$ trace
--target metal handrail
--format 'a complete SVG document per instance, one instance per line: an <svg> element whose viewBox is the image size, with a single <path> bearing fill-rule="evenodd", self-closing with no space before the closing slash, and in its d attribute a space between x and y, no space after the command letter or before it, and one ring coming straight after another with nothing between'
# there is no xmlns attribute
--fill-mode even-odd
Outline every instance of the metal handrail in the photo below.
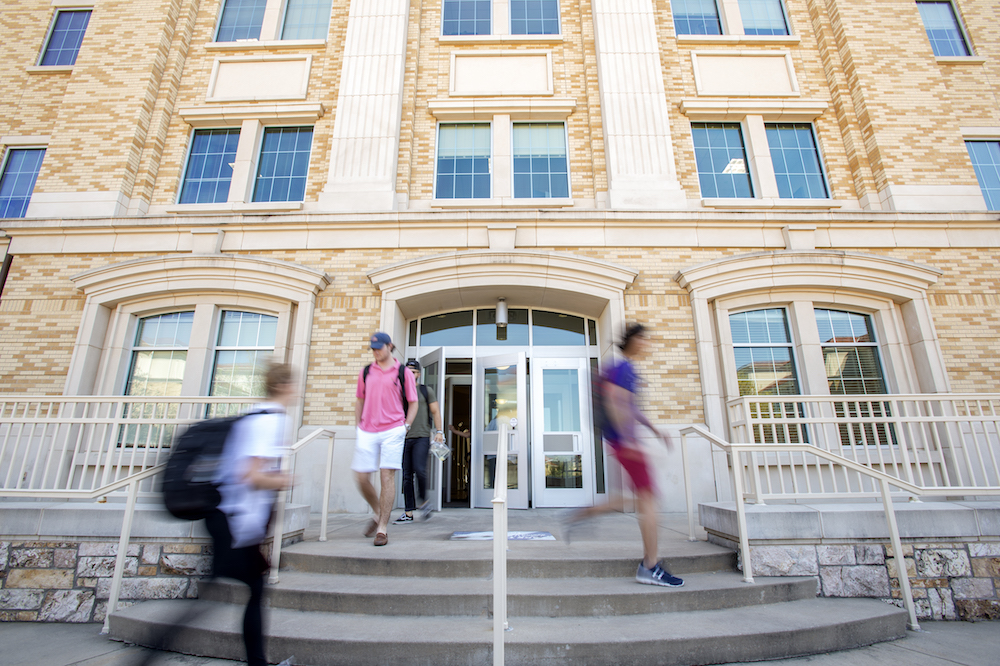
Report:
<svg viewBox="0 0 1000 666"><path fill-rule="evenodd" d="M509 448L508 423L501 422L498 426L497 448L494 473L494 496L492 500L493 522L493 630L494 637L493 648L493 666L504 666L504 634L509 628L507 617L507 502L508 489L507 474Z"/></svg>
<svg viewBox="0 0 1000 666"><path fill-rule="evenodd" d="M881 489L881 495L893 550L893 555L899 576L901 594L909 618L908 625L911 630L919 630L913 597L903 556L897 521L890 490L891 485L914 495L926 494L924 489L820 448L807 444L730 443L725 441L699 426L690 426L681 430L682 446L686 452L686 439L688 435L696 435L725 450L730 457L737 513L738 534L745 582L754 583L751 562L744 501L741 452L766 451L795 451L809 453L835 464L844 466L878 481ZM690 538L694 539L693 503L687 491ZM688 461L685 455L683 462L686 478Z"/></svg>

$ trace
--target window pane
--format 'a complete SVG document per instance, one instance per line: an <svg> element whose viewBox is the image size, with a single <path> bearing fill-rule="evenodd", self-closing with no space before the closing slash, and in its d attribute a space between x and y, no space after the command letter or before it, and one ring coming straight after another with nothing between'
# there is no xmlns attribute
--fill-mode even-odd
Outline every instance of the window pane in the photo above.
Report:
<svg viewBox="0 0 1000 666"><path fill-rule="evenodd" d="M444 0L442 19L442 35L491 35L491 3L487 0Z"/></svg>
<svg viewBox="0 0 1000 666"><path fill-rule="evenodd" d="M988 209L992 211L1000 210L1000 141L968 141L966 144Z"/></svg>
<svg viewBox="0 0 1000 666"><path fill-rule="evenodd" d="M745 34L750 35L785 35L789 33L781 0L739 0L740 12Z"/></svg>
<svg viewBox="0 0 1000 666"><path fill-rule="evenodd" d="M0 177L0 218L17 218L24 217L29 204L46 149L9 149L3 173Z"/></svg>
<svg viewBox="0 0 1000 666"><path fill-rule="evenodd" d="M234 161L239 137L239 129L221 129L217 130L196 130L193 136L183 183L178 201L182 204L193 203L218 203L227 201L232 177L232 165Z"/></svg>
<svg viewBox="0 0 1000 666"><path fill-rule="evenodd" d="M332 0L287 0L285 19L281 39L285 40L306 39L326 39L329 27Z"/></svg>
<svg viewBox="0 0 1000 666"><path fill-rule="evenodd" d="M765 127L780 198L828 198L829 194L823 177L818 150L810 124L769 124Z"/></svg>
<svg viewBox="0 0 1000 666"><path fill-rule="evenodd" d="M40 64L44 66L65 66L74 65L88 25L91 13L90 9L81 11L60 11L56 14L52 30Z"/></svg>
<svg viewBox="0 0 1000 666"><path fill-rule="evenodd" d="M511 18L510 24L511 34L559 34L558 0L511 0L510 4Z"/></svg>
<svg viewBox="0 0 1000 666"><path fill-rule="evenodd" d="M518 124L513 126L514 198L565 198L569 197L568 163L564 124L560 123L549 124Z"/></svg>
<svg viewBox="0 0 1000 666"><path fill-rule="evenodd" d="M872 320L868 315L816 308L815 314L823 352L830 394L882 394L886 392Z"/></svg>
<svg viewBox="0 0 1000 666"><path fill-rule="evenodd" d="M312 133L312 127L294 127L292 128L266 128L263 137L253 201L257 202L302 201L304 198L306 178L310 156Z"/></svg>
<svg viewBox="0 0 1000 666"><path fill-rule="evenodd" d="M187 348L189 343L194 314L193 312L180 312L139 319L134 347L158 347Z"/></svg>
<svg viewBox="0 0 1000 666"><path fill-rule="evenodd" d="M448 345L471 346L473 342L473 310L441 314L427 317L421 319L421 326L420 345L425 346L441 346Z"/></svg>
<svg viewBox="0 0 1000 666"><path fill-rule="evenodd" d="M583 318L566 314L537 310L533 310L532 315L532 344L536 346L575 345L586 345L584 327L585 323Z"/></svg>
<svg viewBox="0 0 1000 666"><path fill-rule="evenodd" d="M237 349L217 349L211 382L210 396L264 396L264 379L267 363L273 354L276 336L277 317L255 313L234 311L224 311L221 317L217 347L233 347Z"/></svg>
<svg viewBox="0 0 1000 666"><path fill-rule="evenodd" d="M706 198L718 198L753 197L753 192L740 124L692 123L692 131L702 196Z"/></svg>
<svg viewBox="0 0 1000 666"><path fill-rule="evenodd" d="M193 316L193 312L182 312L142 318L138 323L125 395L138 396L179 396L181 391Z"/></svg>
<svg viewBox="0 0 1000 666"><path fill-rule="evenodd" d="M671 4L676 34L681 35L716 35L721 34L721 24L717 6L715 0L671 0Z"/></svg>
<svg viewBox="0 0 1000 666"><path fill-rule="evenodd" d="M490 164L491 136L489 124L462 124L460 125L440 125L438 135L438 145L436 191L436 198L448 199L457 198L490 198Z"/></svg>
<svg viewBox="0 0 1000 666"><path fill-rule="evenodd" d="M226 0L220 19L216 42L228 42L240 40L255 40L259 39L266 4L266 0Z"/></svg>
<svg viewBox="0 0 1000 666"><path fill-rule="evenodd" d="M496 313L495 309L481 309L477 311L476 346L491 345L508 345L525 346L529 345L528 326L528 309L508 309L508 324L506 328L506 340L498 340L498 330L496 326Z"/></svg>
<svg viewBox="0 0 1000 666"><path fill-rule="evenodd" d="M797 395L799 390L792 354L791 341L785 310L781 308L772 308L732 314L729 318L736 362L737 377L741 395Z"/></svg>
<svg viewBox="0 0 1000 666"><path fill-rule="evenodd" d="M971 53L965 41L951 2L918 2L917 5L935 56L967 56Z"/></svg>

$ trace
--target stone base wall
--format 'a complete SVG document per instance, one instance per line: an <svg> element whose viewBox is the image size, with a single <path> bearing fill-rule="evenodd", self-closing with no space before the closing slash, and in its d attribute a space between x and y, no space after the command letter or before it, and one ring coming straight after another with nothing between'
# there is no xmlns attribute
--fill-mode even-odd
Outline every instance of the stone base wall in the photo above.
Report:
<svg viewBox="0 0 1000 666"><path fill-rule="evenodd" d="M1000 542L950 543L913 543L903 543L903 556L919 620L1000 620ZM898 572L891 545L875 543L840 545L750 545L753 576L817 576L820 597L872 597L902 606ZM738 549L738 544L717 538L713 540Z"/></svg>
<svg viewBox="0 0 1000 666"><path fill-rule="evenodd" d="M117 540L76 542L56 541L0 541L0 621L79 622L100 622L105 618L118 547ZM131 543L128 548L119 604L119 609L147 599L194 598L198 596L198 579L211 572L211 545L194 543Z"/></svg>

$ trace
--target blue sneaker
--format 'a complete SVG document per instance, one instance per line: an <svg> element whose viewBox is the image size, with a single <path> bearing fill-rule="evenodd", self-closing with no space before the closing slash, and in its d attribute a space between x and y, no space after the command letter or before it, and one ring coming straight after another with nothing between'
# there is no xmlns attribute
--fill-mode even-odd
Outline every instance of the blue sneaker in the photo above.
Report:
<svg viewBox="0 0 1000 666"><path fill-rule="evenodd" d="M671 587L680 587L684 585L684 581L682 579L672 575L658 564L651 569L646 569L641 562L637 568L636 581L643 584Z"/></svg>

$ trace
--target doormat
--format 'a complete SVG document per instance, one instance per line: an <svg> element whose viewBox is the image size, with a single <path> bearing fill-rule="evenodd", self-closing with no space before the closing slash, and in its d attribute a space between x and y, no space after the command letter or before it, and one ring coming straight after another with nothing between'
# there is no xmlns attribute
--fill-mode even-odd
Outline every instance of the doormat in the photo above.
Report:
<svg viewBox="0 0 1000 666"><path fill-rule="evenodd" d="M545 531L507 531L508 540L522 540L526 541L535 540L556 540L554 536L549 532ZM451 535L450 540L483 541L489 541L493 540L493 531L456 531Z"/></svg>

